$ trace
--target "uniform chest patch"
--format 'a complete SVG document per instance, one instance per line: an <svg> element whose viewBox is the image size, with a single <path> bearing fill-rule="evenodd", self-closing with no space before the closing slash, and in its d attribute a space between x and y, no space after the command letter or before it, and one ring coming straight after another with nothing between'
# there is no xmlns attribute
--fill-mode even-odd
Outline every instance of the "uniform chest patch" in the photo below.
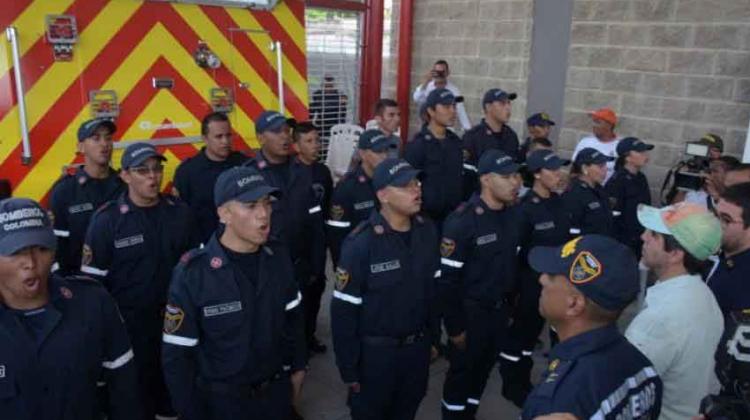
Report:
<svg viewBox="0 0 750 420"><path fill-rule="evenodd" d="M385 272L397 270L401 268L400 261L398 260L393 260L385 262L372 264L370 266L371 273L375 274Z"/></svg>
<svg viewBox="0 0 750 420"><path fill-rule="evenodd" d="M594 201L596 202L591 202L588 204L588 208L592 210L600 209L601 205L598 201Z"/></svg>
<svg viewBox="0 0 750 420"><path fill-rule="evenodd" d="M356 202L353 206L355 210L361 210L368 209L374 207L374 201L370 200L369 201L365 201L357 203Z"/></svg>
<svg viewBox="0 0 750 420"><path fill-rule="evenodd" d="M204 317L212 317L242 311L242 305L240 301L235 301L233 302L224 303L206 307L203 308Z"/></svg>
<svg viewBox="0 0 750 420"><path fill-rule="evenodd" d="M554 221L549 221L547 222L543 222L535 224L534 229L537 230L547 230L551 229L555 227L555 225Z"/></svg>
<svg viewBox="0 0 750 420"><path fill-rule="evenodd" d="M83 203L75 205L69 207L68 210L69 214L74 214L81 213L94 210L94 207L92 203Z"/></svg>
<svg viewBox="0 0 750 420"><path fill-rule="evenodd" d="M116 239L113 246L117 249L120 249L129 247L140 244L144 242L144 238L142 234L140 234L120 239Z"/></svg>
<svg viewBox="0 0 750 420"><path fill-rule="evenodd" d="M497 241L497 234L493 233L491 234L485 235L477 238L476 243L479 246L485 245Z"/></svg>

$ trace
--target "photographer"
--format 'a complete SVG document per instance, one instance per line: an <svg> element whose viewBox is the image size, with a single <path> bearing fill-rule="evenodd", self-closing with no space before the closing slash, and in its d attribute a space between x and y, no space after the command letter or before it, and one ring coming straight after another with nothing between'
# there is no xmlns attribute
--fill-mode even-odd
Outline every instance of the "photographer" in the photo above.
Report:
<svg viewBox="0 0 750 420"><path fill-rule="evenodd" d="M455 97L460 97L462 92L452 83L448 79L450 72L449 66L446 61L441 59L435 62L431 69L425 75L421 84L417 86L413 94L413 99L419 108L425 103L429 94L436 88L445 88L452 92ZM472 126L471 122L467 114L463 103L456 103L456 110L457 116L461 127L465 130L469 130Z"/></svg>
<svg viewBox="0 0 750 420"><path fill-rule="evenodd" d="M697 204L713 210L720 195L725 188L724 185L726 173L739 165L739 161L735 158L731 156L721 156L707 162L704 167L697 168L702 179L702 184L699 189L694 189L687 191L676 191L675 197L672 201L672 203L683 201ZM680 181L675 179L675 188L679 188ZM682 171L678 170L676 176L677 178ZM687 171L695 170L688 166ZM695 166L697 165L689 164Z"/></svg>

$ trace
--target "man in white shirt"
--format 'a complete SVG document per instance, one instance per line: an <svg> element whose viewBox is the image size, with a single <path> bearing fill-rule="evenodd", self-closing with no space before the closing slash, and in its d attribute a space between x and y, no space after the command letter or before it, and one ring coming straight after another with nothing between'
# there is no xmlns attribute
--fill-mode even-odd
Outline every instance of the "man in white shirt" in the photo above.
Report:
<svg viewBox="0 0 750 420"><path fill-rule="evenodd" d="M460 90L452 83L448 79L450 72L448 64L445 60L438 60L426 74L422 83L418 85L413 94L413 100L420 108L426 100L428 95L436 88L444 88L450 90L456 98L462 96ZM456 106L457 117L461 126L464 130L469 130L472 126L471 122L468 116L463 103L457 101Z"/></svg>
<svg viewBox="0 0 750 420"><path fill-rule="evenodd" d="M585 148L593 148L605 155L616 158L617 157L616 148L621 138L615 134L614 130L618 120L614 111L610 108L602 108L589 113L592 119L592 135L582 138L577 145L572 156L573 161L579 152ZM614 173L615 160L607 163L607 174L605 180L605 184Z"/></svg>
<svg viewBox="0 0 750 420"><path fill-rule="evenodd" d="M626 337L650 359L662 379L664 389L660 420L688 420L698 412L701 399L719 388L714 371L714 353L723 332L724 325L722 314L712 292L702 280L699 274L704 260L718 251L721 243L721 226L717 218L703 207L690 203L679 203L662 209L641 205L638 210L638 220L647 229L643 234L642 262L656 274L657 282L647 290L644 308L634 319L625 332Z"/></svg>

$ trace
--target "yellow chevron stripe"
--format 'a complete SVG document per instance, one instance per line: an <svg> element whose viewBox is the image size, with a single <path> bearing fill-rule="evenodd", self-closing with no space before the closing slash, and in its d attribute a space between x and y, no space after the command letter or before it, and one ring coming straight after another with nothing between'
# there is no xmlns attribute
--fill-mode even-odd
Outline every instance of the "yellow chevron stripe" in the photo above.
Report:
<svg viewBox="0 0 750 420"><path fill-rule="evenodd" d="M75 47L75 61L70 63L60 62L55 62L26 93L27 108L27 116L30 129L33 129L50 108L112 38L123 24L141 6L141 2L112 1L100 12L81 35L83 42ZM16 106L0 122L0 133L17 133L18 115ZM0 159L4 159L20 142L20 134L12 137L6 137L4 141L0 143ZM49 4L45 1L38 1L33 4Z"/></svg>
<svg viewBox="0 0 750 420"><path fill-rule="evenodd" d="M306 38L304 26L299 22L290 9L286 1L278 4L278 5L272 12L272 14L292 39L300 50L304 52L306 51Z"/></svg>
<svg viewBox="0 0 750 420"><path fill-rule="evenodd" d="M284 54L282 61L282 66L284 75L284 79L287 84L294 93L303 103L307 103L307 86L306 79ZM261 51L269 53L264 55L268 60L272 68L277 69L275 55L270 54L269 47L273 40L269 34L265 33L254 33L252 34L237 34L234 36L247 36L256 46ZM243 28L254 28L261 29L262 27L250 11L232 8L226 10L238 27ZM289 18L295 19L293 15L290 14ZM278 97L276 103L278 106Z"/></svg>
<svg viewBox="0 0 750 420"><path fill-rule="evenodd" d="M192 71L195 65L191 54L182 48L162 48L166 45L177 46L181 44L158 22L103 85L102 89L113 89L119 92L131 92L134 86L159 57L164 57L187 81L195 90L207 98L210 88L215 86L214 81L203 71ZM90 116L88 107L84 107L65 129L50 148L27 175L17 188L17 194L32 197L42 197L50 186L30 180L49 179L56 179L59 175L62 162L67 163L73 160L75 144L74 140L78 126ZM239 132L254 133L254 122L240 107L235 107L234 113L239 123L234 126ZM125 140L148 138L150 134L139 129L137 120L121 138ZM171 107L167 106L159 119L153 119L149 121L159 121L167 117L174 120ZM187 135L198 135L200 126L196 124L194 130L185 130ZM190 118L184 121L195 121L190 113Z"/></svg>

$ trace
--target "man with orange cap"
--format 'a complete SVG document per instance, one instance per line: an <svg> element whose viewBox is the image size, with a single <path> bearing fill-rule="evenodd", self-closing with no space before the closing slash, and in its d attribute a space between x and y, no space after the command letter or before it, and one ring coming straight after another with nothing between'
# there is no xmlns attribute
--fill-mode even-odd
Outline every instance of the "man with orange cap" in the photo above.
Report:
<svg viewBox="0 0 750 420"><path fill-rule="evenodd" d="M615 134L614 129L617 124L618 119L614 111L610 108L601 108L588 114L592 117L592 135L582 138L577 145L574 151L572 158L574 161L580 149L589 148L593 148L607 156L615 158L617 157L616 149L620 139L620 137ZM605 184L614 173L614 159L607 163L607 174L605 180Z"/></svg>

